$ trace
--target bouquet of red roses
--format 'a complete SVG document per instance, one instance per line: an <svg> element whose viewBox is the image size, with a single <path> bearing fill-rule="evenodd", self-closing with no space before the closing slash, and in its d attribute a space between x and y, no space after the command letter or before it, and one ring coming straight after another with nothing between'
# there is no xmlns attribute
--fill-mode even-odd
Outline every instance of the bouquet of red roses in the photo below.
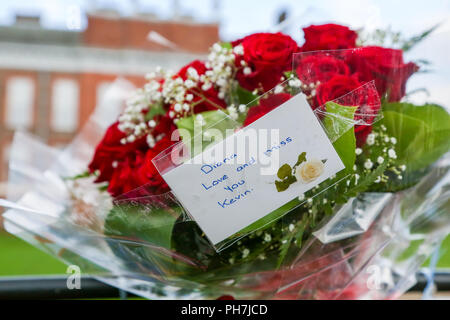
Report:
<svg viewBox="0 0 450 320"><path fill-rule="evenodd" d="M450 116L444 108L433 104L418 106L402 101L406 93L406 81L420 68L416 63L403 61L403 50L372 46L357 46L357 32L338 24L305 27L305 43L300 47L290 36L280 33L257 33L232 42L213 44L205 61L194 61L175 72L159 69L145 76L148 82L128 99L123 111L101 137L95 115L80 136L34 182L38 187L24 195L4 216L10 231L18 234L60 256L64 261L81 265L84 270L99 277L104 281L149 298L215 298L226 293L238 298L394 298L411 286L411 276L449 230L448 158L443 157L450 149ZM221 132L231 129L232 135L247 130L286 106L292 99L304 99L328 138L342 164L341 170L302 192L279 208L266 212L263 198L257 210L265 213L221 242L213 243L177 190L171 190L165 174L186 161L176 164L166 155L187 146L188 162L196 156L194 141L199 129L203 141L211 128ZM273 203L302 184L313 183L332 165L330 159L310 159L308 153L299 150L294 162L282 164L273 174ZM222 141L210 139L200 147L200 153ZM27 137L19 134L14 143L27 143ZM291 142L293 137L277 144L277 150ZM370 277L374 267L383 277ZM192 180L179 181L187 190ZM207 199L197 198L197 204Z"/></svg>

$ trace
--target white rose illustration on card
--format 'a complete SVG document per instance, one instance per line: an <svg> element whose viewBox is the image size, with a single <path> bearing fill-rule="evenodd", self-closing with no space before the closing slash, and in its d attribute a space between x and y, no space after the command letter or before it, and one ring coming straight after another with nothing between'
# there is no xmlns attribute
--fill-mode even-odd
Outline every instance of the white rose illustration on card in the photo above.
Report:
<svg viewBox="0 0 450 320"><path fill-rule="evenodd" d="M276 180L275 183L278 192L282 192L288 189L291 184L297 183L301 183L306 184L314 181L318 179L324 172L325 164L327 160L320 160L313 158L307 159L307 156L306 152L302 152L298 157L298 159L292 168L289 164L285 164L280 167L277 173L277 177L281 180Z"/></svg>

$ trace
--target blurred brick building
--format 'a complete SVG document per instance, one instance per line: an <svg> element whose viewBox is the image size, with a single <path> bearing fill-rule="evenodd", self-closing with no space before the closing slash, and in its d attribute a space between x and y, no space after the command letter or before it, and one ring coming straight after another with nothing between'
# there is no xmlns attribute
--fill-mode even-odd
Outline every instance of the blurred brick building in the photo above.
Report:
<svg viewBox="0 0 450 320"><path fill-rule="evenodd" d="M80 31L42 29L39 18L17 16L15 25L0 27L0 196L4 196L8 170L8 152L15 129L24 129L41 137L43 141L55 146L61 146L69 142L87 119L110 84L120 75L140 87L144 81L143 75L158 66L175 69L192 60L204 56L211 44L218 41L218 24L202 24L187 20L162 21L150 16L121 17L113 12L104 11L88 16L87 29Z"/></svg>

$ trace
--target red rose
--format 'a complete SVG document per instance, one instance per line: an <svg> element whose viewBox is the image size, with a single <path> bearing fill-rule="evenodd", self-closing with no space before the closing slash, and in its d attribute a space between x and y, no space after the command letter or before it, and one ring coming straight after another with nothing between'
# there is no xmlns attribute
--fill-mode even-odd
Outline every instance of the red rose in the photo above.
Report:
<svg viewBox="0 0 450 320"><path fill-rule="evenodd" d="M137 168L144 160L144 153L140 151L134 151L135 158L128 158L118 164L113 173L109 182L107 191L113 196L116 197L132 190L140 186L135 183L135 173Z"/></svg>
<svg viewBox="0 0 450 320"><path fill-rule="evenodd" d="M355 76L336 75L328 81L318 86L316 99L319 106L323 106L326 102L338 99L337 103L348 106L359 106L359 107L355 115L355 120L366 120L366 122L368 124L373 120L373 116L369 116L368 119L365 119L364 114L375 115L378 113L380 106L379 98L377 92L368 88L367 90L355 91L354 90L362 86L362 85ZM372 131L372 125L357 125L355 128L355 133L358 146L364 145L368 134Z"/></svg>
<svg viewBox="0 0 450 320"><path fill-rule="evenodd" d="M167 149L178 141L172 141L170 136L166 136L160 140L155 144L154 148L148 150L145 156L145 160L138 169L136 173L139 178L136 182L140 185L148 184L155 189L155 193L162 193L169 190L168 186L157 170L152 161L155 157L163 151Z"/></svg>
<svg viewBox="0 0 450 320"><path fill-rule="evenodd" d="M303 29L304 33L305 42L301 49L305 52L307 51L328 50L332 50L354 48L356 45L357 33L345 26L333 24L325 24L323 25L312 25Z"/></svg>
<svg viewBox="0 0 450 320"><path fill-rule="evenodd" d="M299 60L297 61L297 65L296 72L298 77L302 82L307 84L312 83L316 83L317 81L324 82L329 80L335 75L349 75L350 71L348 66L343 60L339 59L323 54L319 54L309 55L307 54L303 57L299 56Z"/></svg>
<svg viewBox="0 0 450 320"><path fill-rule="evenodd" d="M120 140L126 137L126 134L118 129L118 121L109 127L101 141L96 148L94 156L88 168L91 173L92 173L98 170L100 174L95 182L102 182L110 180L118 162L123 161L129 157L132 157L137 150L145 150L149 148L144 138L139 139L132 143L121 144Z"/></svg>
<svg viewBox="0 0 450 320"><path fill-rule="evenodd" d="M317 88L316 99L319 106L321 106L328 102L345 95L350 92L354 90L362 85L355 76L341 75L335 75L328 81L320 84Z"/></svg>
<svg viewBox="0 0 450 320"><path fill-rule="evenodd" d="M194 60L185 66L181 68L177 74L179 76L184 80L185 80L188 78L188 74L187 70L190 68L194 68L198 73L200 75L204 74L205 73L207 69L204 63L205 62L203 62L199 60Z"/></svg>
<svg viewBox="0 0 450 320"><path fill-rule="evenodd" d="M210 111L220 109L226 107L226 102L222 99L218 98L218 93L216 89L212 86L207 90L203 90L202 87L203 83L199 81L197 86L193 88L188 90L188 94L193 94L193 98L189 103L195 104L194 113L198 113L206 111ZM192 68L196 70L199 76L204 74L207 70L205 63L199 60L194 60L194 61L185 66L178 71L177 75L179 76L184 80L188 79L188 69ZM174 104L170 107L169 112L174 110Z"/></svg>
<svg viewBox="0 0 450 320"><path fill-rule="evenodd" d="M284 93L277 94L271 95L266 98L260 99L259 104L250 108L247 114L247 116L244 122L244 127L250 124L263 116L274 109L290 99L292 95Z"/></svg>
<svg viewBox="0 0 450 320"><path fill-rule="evenodd" d="M166 115L161 115L154 117L154 119L157 124L153 129L151 133L153 137L164 136L168 136L170 139L170 137L174 130L178 129L177 128L172 119Z"/></svg>
<svg viewBox="0 0 450 320"><path fill-rule="evenodd" d="M129 158L119 164L117 168L114 172L108 186L108 191L115 197L145 185L151 188L153 194L159 194L169 190L168 186L162 178L151 160L161 152L170 147L170 146L176 142L170 140L170 137L166 136L157 142L154 148L150 149L145 153L137 150L134 158Z"/></svg>
<svg viewBox="0 0 450 320"><path fill-rule="evenodd" d="M347 57L347 61L352 71L357 73L360 81L365 82L375 80L375 84L380 95L388 95L388 101L399 101L405 94L406 82L411 75L418 70L418 66L412 62L405 64L403 60L403 54L402 50L392 49L372 46L360 48L348 53Z"/></svg>
<svg viewBox="0 0 450 320"><path fill-rule="evenodd" d="M292 69L292 54L298 51L298 45L290 36L279 33L255 33L232 43L233 47L242 44L244 51L243 56L237 56L236 60L236 64L240 69L237 73L236 77L240 85L246 89L251 91L262 88L264 91L268 91L278 84L284 72ZM244 71L245 68L241 67L242 58L245 62L251 71L248 75Z"/></svg>

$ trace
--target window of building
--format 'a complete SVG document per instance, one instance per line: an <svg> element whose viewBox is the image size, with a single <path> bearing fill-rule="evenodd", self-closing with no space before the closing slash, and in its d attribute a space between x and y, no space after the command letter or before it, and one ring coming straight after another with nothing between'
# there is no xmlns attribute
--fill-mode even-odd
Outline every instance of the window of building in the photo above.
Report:
<svg viewBox="0 0 450 320"><path fill-rule="evenodd" d="M77 129L79 120L79 88L76 80L68 79L58 79L54 81L52 91L52 107L50 123L53 130L60 132L72 132Z"/></svg>
<svg viewBox="0 0 450 320"><path fill-rule="evenodd" d="M6 111L5 118L6 126L12 129L30 128L33 125L34 109L35 86L32 78L23 76L15 76L10 78L9 78L6 84Z"/></svg>

